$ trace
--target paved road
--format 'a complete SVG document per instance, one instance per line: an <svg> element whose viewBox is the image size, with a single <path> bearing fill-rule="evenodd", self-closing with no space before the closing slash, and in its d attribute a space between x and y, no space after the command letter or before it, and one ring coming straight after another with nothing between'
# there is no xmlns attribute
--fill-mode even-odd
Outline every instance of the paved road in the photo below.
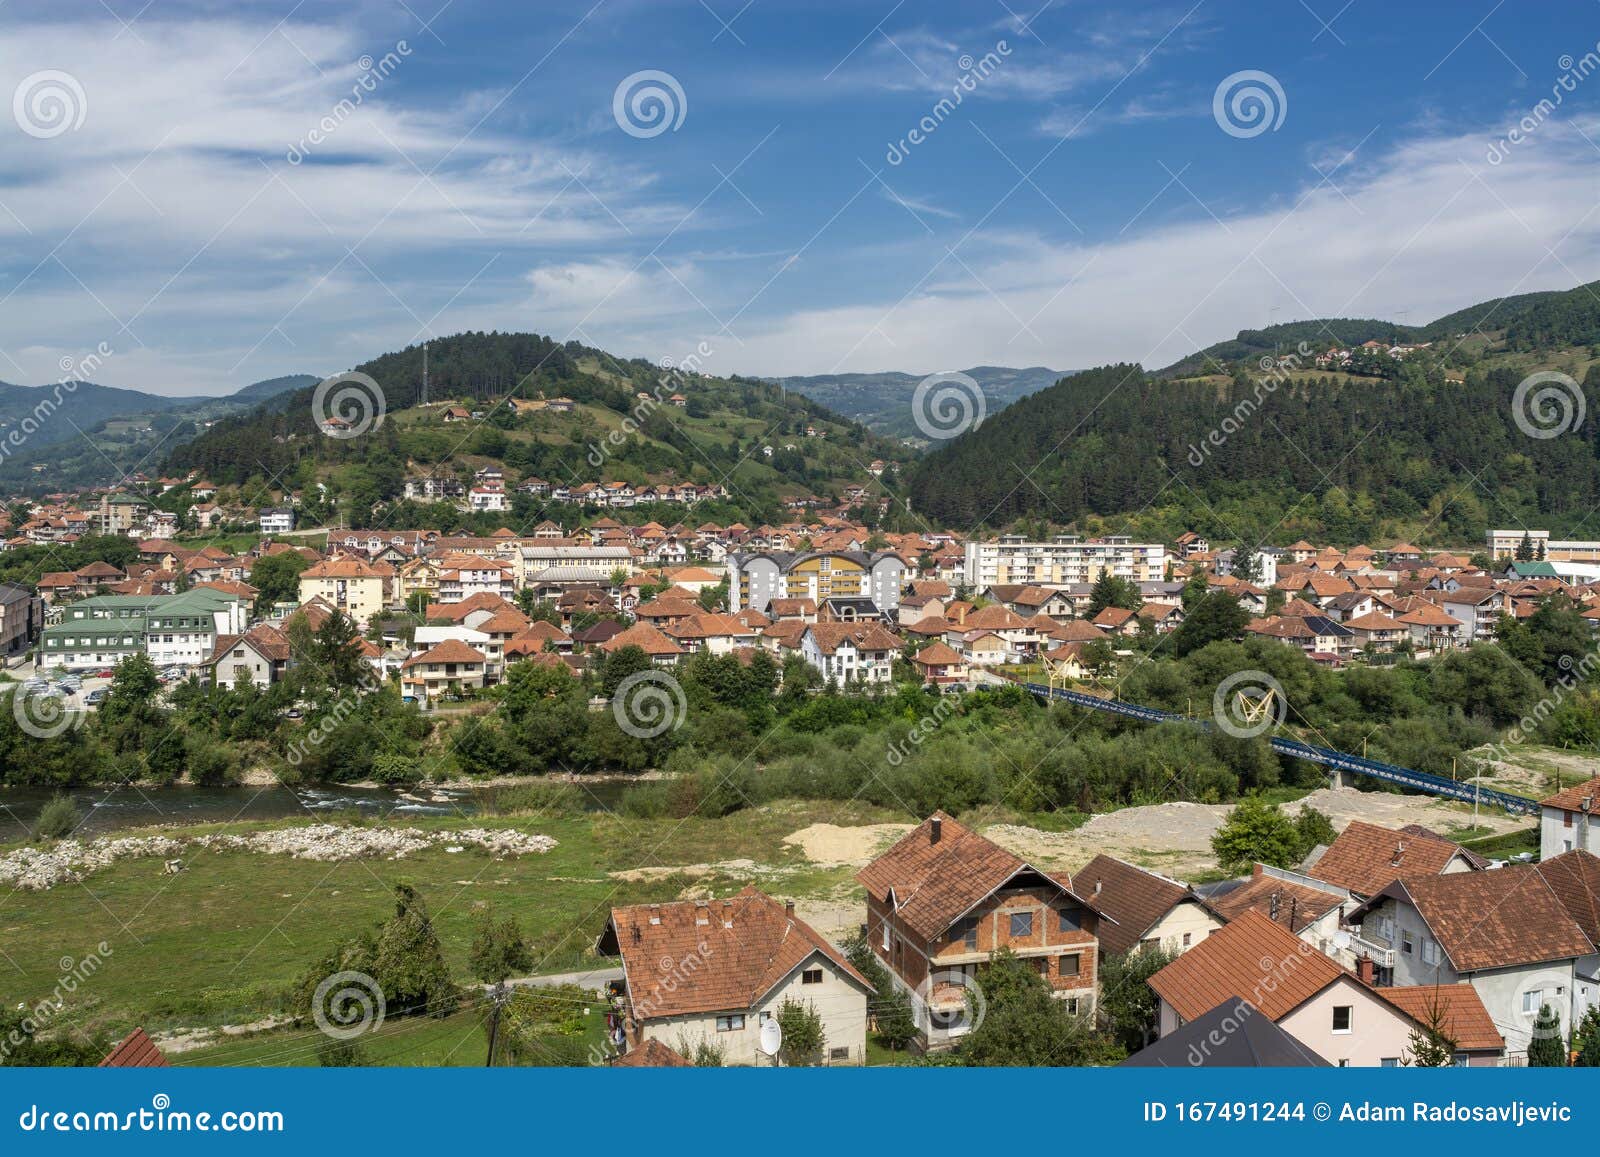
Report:
<svg viewBox="0 0 1600 1157"><path fill-rule="evenodd" d="M565 984L576 984L584 988L596 990L602 989L611 980L623 980L623 970L619 965L602 967L585 971L515 978L510 979L507 983L512 986L551 986Z"/></svg>

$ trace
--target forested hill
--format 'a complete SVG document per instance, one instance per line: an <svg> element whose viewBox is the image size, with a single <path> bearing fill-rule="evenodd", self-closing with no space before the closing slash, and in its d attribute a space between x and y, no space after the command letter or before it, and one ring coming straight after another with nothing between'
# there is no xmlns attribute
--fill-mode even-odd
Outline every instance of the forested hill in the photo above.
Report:
<svg viewBox="0 0 1600 1157"><path fill-rule="evenodd" d="M1565 291L1545 291L1492 299L1455 311L1424 325L1408 325L1389 320L1354 318L1326 318L1295 321L1238 333L1235 338L1209 346L1157 372L1162 377L1191 376L1268 355L1292 352L1302 340L1318 351L1335 344L1352 348L1372 339L1389 344L1443 342L1454 349L1465 335L1484 338L1490 349L1509 353L1600 344L1600 281ZM1476 339L1468 351L1476 353Z"/></svg>
<svg viewBox="0 0 1600 1157"><path fill-rule="evenodd" d="M736 496L725 516L765 522L781 516L780 499L803 495L833 501L848 485L872 483L871 462L910 462L911 454L808 398L753 379L719 379L692 373L667 375L651 363L533 334L473 332L428 342L425 405L422 345L387 354L354 368L379 385L384 420L355 438L326 437L318 423L330 415L358 420L375 410L315 409L315 386L242 416L219 422L191 442L173 449L163 471L197 471L220 486L236 486L243 496L263 489L299 491L312 515L312 494L324 494L340 516L363 523L381 503L396 517L427 525L418 512L395 509L406 474L445 474L470 482L474 468L494 464L505 469L509 486L531 477L562 485L617 480L636 484L672 482L725 485ZM573 410L517 413L509 401L570 398ZM450 402L484 415L481 421L446 424L443 411ZM641 391L659 396L641 408ZM682 405L670 404L671 394L683 394Z"/></svg>
<svg viewBox="0 0 1600 1157"><path fill-rule="evenodd" d="M1582 388L1589 420L1573 432L1543 440L1528 437L1513 420L1512 396L1524 373L1508 368L1469 371L1463 384L1410 368L1404 380L1305 375L1262 393L1256 376L1239 373L1230 379L1161 380L1130 364L1089 370L1014 404L920 461L908 485L915 509L930 520L952 526L1001 528L1021 518L1112 531L1171 535L1190 527L1224 543L1271 532L1274 541L1306 536L1343 543L1414 534L1434 542L1479 540L1489 523L1573 530L1600 501L1597 389L1586 382Z"/></svg>

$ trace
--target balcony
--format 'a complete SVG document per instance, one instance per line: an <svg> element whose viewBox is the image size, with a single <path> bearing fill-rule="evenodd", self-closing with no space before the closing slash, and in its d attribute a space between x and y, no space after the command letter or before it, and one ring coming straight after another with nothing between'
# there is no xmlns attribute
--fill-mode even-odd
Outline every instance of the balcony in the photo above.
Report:
<svg viewBox="0 0 1600 1157"><path fill-rule="evenodd" d="M1358 959L1364 955L1369 957L1378 969L1392 969L1394 965L1394 950L1390 948L1365 939L1354 933L1350 933L1350 952Z"/></svg>

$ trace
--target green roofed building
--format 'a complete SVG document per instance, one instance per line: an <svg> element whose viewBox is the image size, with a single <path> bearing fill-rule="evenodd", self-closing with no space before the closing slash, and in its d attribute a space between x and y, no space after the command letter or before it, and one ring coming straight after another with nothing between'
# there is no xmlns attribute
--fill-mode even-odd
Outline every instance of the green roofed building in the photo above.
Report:
<svg viewBox="0 0 1600 1157"><path fill-rule="evenodd" d="M218 635L241 635L249 624L249 604L245 599L216 590L198 589L172 595L123 595L94 597L65 606L63 620L45 628L39 650L40 668L94 669L113 666L128 655L144 652L158 668L178 664L197 666L212 657Z"/></svg>

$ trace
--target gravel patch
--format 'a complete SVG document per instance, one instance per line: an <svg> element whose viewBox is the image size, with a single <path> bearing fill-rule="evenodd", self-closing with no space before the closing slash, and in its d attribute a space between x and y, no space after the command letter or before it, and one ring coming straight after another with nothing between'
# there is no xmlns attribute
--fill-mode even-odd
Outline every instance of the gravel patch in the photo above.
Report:
<svg viewBox="0 0 1600 1157"><path fill-rule="evenodd" d="M181 839L160 836L127 838L102 838L90 841L64 840L43 848L21 847L0 858L0 884L23 890L43 890L82 878L124 859L158 857L164 860L180 859L191 850L286 855L299 859L328 862L369 858L398 859L433 846L474 846L496 858L546 853L558 843L551 837L512 830L470 829L430 833L408 828L372 828L317 824L242 835L210 834Z"/></svg>

